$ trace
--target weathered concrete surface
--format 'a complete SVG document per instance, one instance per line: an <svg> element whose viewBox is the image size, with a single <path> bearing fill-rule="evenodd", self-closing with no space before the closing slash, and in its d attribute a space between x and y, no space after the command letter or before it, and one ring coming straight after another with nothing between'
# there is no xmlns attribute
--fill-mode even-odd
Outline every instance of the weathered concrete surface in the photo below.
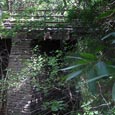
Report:
<svg viewBox="0 0 115 115"><path fill-rule="evenodd" d="M25 76L28 78L19 84L21 85L19 86L17 86L12 88L8 90L7 99L7 111L6 115L23 115L22 111L23 111L25 105L30 101L31 101L31 88L29 78L29 76ZM18 34L17 34L16 38L12 39L12 45L8 68L11 69L11 70L13 74L14 75L19 72L21 71L21 70L24 66L23 61L29 59L31 56L31 52L30 45L31 39L27 39L27 37L25 33L20 33ZM10 76L8 72L7 76ZM13 78L8 78L11 79Z"/></svg>

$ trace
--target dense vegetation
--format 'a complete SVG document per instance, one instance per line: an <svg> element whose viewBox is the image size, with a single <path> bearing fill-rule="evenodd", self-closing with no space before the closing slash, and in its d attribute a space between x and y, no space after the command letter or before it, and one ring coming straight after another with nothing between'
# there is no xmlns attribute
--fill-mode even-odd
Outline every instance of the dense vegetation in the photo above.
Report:
<svg viewBox="0 0 115 115"><path fill-rule="evenodd" d="M25 76L31 76L31 81L34 95L37 91L41 97L41 103L37 106L42 109L38 110L38 115L109 115L115 115L115 107L114 103L115 99L115 8L115 4L114 0L59 0L61 1L55 0L39 0L39 2L36 0L31 1L27 0L15 0L11 8L7 2L1 1L0 4L2 9L7 9L7 11L3 13L3 17L1 17L1 24L3 23L3 20L10 16L9 11L11 11L15 14L16 12L16 25L13 29L7 30L1 25L0 30L1 30L1 38L8 36L14 36L18 30L20 32L20 28L27 27L27 30L30 31L30 24L32 28L36 28L36 25L44 25L43 19L40 22L36 21L32 23L30 22L23 25L20 25L19 19L26 15L37 15L37 10L44 9L52 9L52 4L54 9L58 9L58 11L54 14L58 15L60 13L65 13L67 17L65 20L70 24L80 29L82 28L83 34L78 31L77 29L73 32L76 37L77 41L71 49L67 44L62 50L57 50L54 56L48 56L46 53L42 54L38 52L39 46L36 46L33 50L33 55L31 59L26 62L28 66L16 76L11 80L1 79L1 84L3 90L5 89L4 85L7 81L8 88L17 84L20 84L12 81L18 77L19 80L26 79ZM4 102L4 97L1 96L1 100ZM24 9L21 13L17 11ZM68 9L68 11L63 11L63 9ZM27 8L29 4L31 7ZM37 97L35 94L35 99Z"/></svg>

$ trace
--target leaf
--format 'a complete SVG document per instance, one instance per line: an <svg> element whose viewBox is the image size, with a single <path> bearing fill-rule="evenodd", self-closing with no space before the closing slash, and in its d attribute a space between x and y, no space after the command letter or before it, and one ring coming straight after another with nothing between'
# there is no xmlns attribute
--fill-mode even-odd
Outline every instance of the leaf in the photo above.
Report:
<svg viewBox="0 0 115 115"><path fill-rule="evenodd" d="M4 2L0 2L0 5L5 5L5 3Z"/></svg>
<svg viewBox="0 0 115 115"><path fill-rule="evenodd" d="M111 15L111 14L115 12L114 8L113 10L109 10L102 13L98 16L98 19L102 19L107 17Z"/></svg>
<svg viewBox="0 0 115 115"><path fill-rule="evenodd" d="M107 66L115 69L115 66L113 65L109 65Z"/></svg>
<svg viewBox="0 0 115 115"><path fill-rule="evenodd" d="M111 32L113 33L110 33L102 38L101 40L104 40L112 36L115 37L115 32Z"/></svg>
<svg viewBox="0 0 115 115"><path fill-rule="evenodd" d="M65 0L63 0L64 6L67 6L67 1Z"/></svg>
<svg viewBox="0 0 115 115"><path fill-rule="evenodd" d="M93 82L88 82L89 89L94 95L96 92L96 81L91 81ZM96 74L94 68L93 68L89 71L88 75L88 79L90 79L90 80L95 78L96 76Z"/></svg>
<svg viewBox="0 0 115 115"><path fill-rule="evenodd" d="M67 56L67 58L76 59L83 59L81 57L71 56Z"/></svg>
<svg viewBox="0 0 115 115"><path fill-rule="evenodd" d="M115 82L112 89L112 98L115 102Z"/></svg>
<svg viewBox="0 0 115 115"><path fill-rule="evenodd" d="M70 74L68 78L65 80L68 81L72 79L75 78L81 74L82 72L82 70L80 70L76 72Z"/></svg>
<svg viewBox="0 0 115 115"><path fill-rule="evenodd" d="M106 75L101 75L91 79L86 81L86 83L89 83L100 79L104 77L109 76L108 74L104 74Z"/></svg>
<svg viewBox="0 0 115 115"><path fill-rule="evenodd" d="M112 44L115 44L115 40L114 41L113 39Z"/></svg>
<svg viewBox="0 0 115 115"><path fill-rule="evenodd" d="M104 75L109 74L106 64L102 61L100 61L95 65L96 67L97 75L100 76L100 75Z"/></svg>
<svg viewBox="0 0 115 115"><path fill-rule="evenodd" d="M115 74L115 66L113 65L107 65L110 73L112 74L110 75Z"/></svg>
<svg viewBox="0 0 115 115"><path fill-rule="evenodd" d="M80 56L86 59L95 60L96 60L96 55L89 53L81 53Z"/></svg>
<svg viewBox="0 0 115 115"><path fill-rule="evenodd" d="M65 68L59 70L65 71L68 70L81 66L81 64L77 64L79 65L75 65Z"/></svg>
<svg viewBox="0 0 115 115"><path fill-rule="evenodd" d="M78 60L77 63L79 64L83 64L81 65L85 64L84 65L87 64L91 63L93 61L89 60L83 59L82 60Z"/></svg>
<svg viewBox="0 0 115 115"><path fill-rule="evenodd" d="M57 106L53 106L52 104L51 109L53 112L54 112L58 111L58 107Z"/></svg>

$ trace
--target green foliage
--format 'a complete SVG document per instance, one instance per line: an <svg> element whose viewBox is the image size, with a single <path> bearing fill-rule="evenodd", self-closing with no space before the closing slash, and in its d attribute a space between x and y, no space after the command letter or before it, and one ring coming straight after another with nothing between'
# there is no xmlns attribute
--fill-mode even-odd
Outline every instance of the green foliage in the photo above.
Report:
<svg viewBox="0 0 115 115"><path fill-rule="evenodd" d="M96 18L101 19L103 19L108 17L114 14L115 13L115 9L110 10L112 9L108 10L104 12L103 12Z"/></svg>
<svg viewBox="0 0 115 115"><path fill-rule="evenodd" d="M114 76L114 73L110 71L108 70L110 70L110 66L113 67L115 66L113 65L112 64L111 66L110 61L108 61L105 57L103 53L103 48L100 48L97 50L94 49L93 52L89 50L88 51L92 53L87 53L82 51L87 51L87 48L83 50L80 50L84 53L79 53L79 54L78 58L77 56L71 56L70 58L74 61L74 65L68 67L60 70L65 71L66 71L70 70L71 74L67 75L67 76L66 80L68 81L74 79L79 79L81 76L85 81L85 83L88 83L89 87L90 90L94 93L95 93L96 87L96 81L103 78L109 78L110 75ZM114 32L112 33L111 33L101 39L103 40L111 36L114 36ZM91 47L86 46L89 48ZM90 44L90 41L89 42ZM97 47L98 49L98 46Z"/></svg>
<svg viewBox="0 0 115 115"><path fill-rule="evenodd" d="M91 110L92 108L90 104L93 102L90 101L88 102L83 104L82 107L84 110L84 111L83 115L99 115L100 114L99 111L95 110ZM78 115L80 115L79 112Z"/></svg>
<svg viewBox="0 0 115 115"><path fill-rule="evenodd" d="M115 67L114 52L112 52L113 58L105 53L107 51L111 52L111 49L115 50L114 46L115 42L114 38L115 36L115 32L111 29L115 27L109 23L114 19L114 15L115 11L113 8L112 1L104 0L80 0L76 1L72 0L62 0L58 1L50 0L34 0L35 4L33 7L32 3L28 8L28 3L32 0L26 0L22 3L17 0L13 3L12 11L16 17L15 16L16 24L11 30L6 30L2 24L3 24L4 19L11 17L8 12L4 12L2 17L1 22L0 32L2 37L11 37L21 30L25 28L30 31L31 29L35 29L45 25L44 18L40 20L36 21L27 21L31 18L33 20L35 15L38 19L40 15L44 16L44 12L40 14L37 10L44 9L44 8L50 10L54 9L58 9L58 11L52 12L47 13L48 16L54 15L64 14L64 13L68 15L68 21L72 22L75 27L80 26L87 26L91 31L90 35L84 35L84 37L78 37L78 42L76 48L76 52L69 53L73 56L69 56L67 63L64 58L60 64L60 59L63 53L59 51L57 56L53 57L49 57L46 55L35 55L34 53L30 60L26 61L26 67L22 69L19 73L15 74L9 70L8 73L12 79L1 80L0 83L1 92L5 91L7 88L14 87L18 89L22 82L27 79L27 78L31 80L31 84L36 87L36 90L43 94L43 98L41 106L41 110L45 111L45 113L49 112L53 114L86 115L92 115L105 114L115 115L115 109L107 106L106 100L104 96L107 95L107 102L110 101L110 102L115 101L115 85L114 81L115 71ZM112 89L112 100L110 98L110 93L103 96L102 92L110 91L108 90ZM110 109L101 109L102 102ZM2 1L0 2L0 6L6 7L6 2ZM80 99L81 103L80 108L77 108L77 104ZM76 94L76 92L81 92L82 98ZM61 11L67 8L71 8L67 12ZM108 34L102 38L97 39L104 35L110 31L110 34ZM95 100L92 95L89 91L95 94ZM52 21L54 18L48 18L48 21ZM64 65L68 67L59 70L59 68L63 68ZM6 99L6 95L5 97L1 97L2 100ZM17 12L16 10L21 10L21 9L25 10ZM113 88L109 87L110 86L114 83ZM59 28L61 26L63 27L64 25L59 24ZM99 83L102 85L99 88ZM77 20L78 23L73 22ZM107 45L103 43L106 41ZM80 113L78 109L82 110ZM23 18L23 21L19 20ZM104 27L110 27L105 29ZM96 100L97 97L100 100ZM106 113L102 112L106 110ZM108 45L110 40L110 45Z"/></svg>
<svg viewBox="0 0 115 115"><path fill-rule="evenodd" d="M68 21L73 21L74 19L78 20L82 22L82 25L85 25L83 24L90 26L88 25L93 26L95 26L91 24L94 24L95 19L97 15L95 14L98 14L96 10L95 4L101 1L93 1L89 0L85 1L80 0L78 5L80 6L75 5L77 6L72 7L72 9L68 11Z"/></svg>
<svg viewBox="0 0 115 115"><path fill-rule="evenodd" d="M78 63L74 66L71 66L63 69L61 70L65 70L74 69L74 73L73 71L72 73L68 75L66 80L68 81L73 79L74 78L83 77L83 79L88 79L84 82L88 83L90 91L91 90L94 94L96 90L96 80L98 80L105 77L109 77L110 73L108 72L107 65L102 61L98 60L95 56L95 55L84 53L83 53L80 58L80 60L77 59L76 62L74 59L74 62Z"/></svg>
<svg viewBox="0 0 115 115"><path fill-rule="evenodd" d="M61 110L64 110L66 105L65 105L63 101L52 100L51 102L46 102L43 104L43 108L47 110L48 109L49 109L53 112L57 112Z"/></svg>
<svg viewBox="0 0 115 115"><path fill-rule="evenodd" d="M63 80L63 74L59 72L59 68L61 68L62 67L64 63L60 62L60 56L62 56L62 52L60 51L55 51L59 53L54 57L49 57L46 55L37 55L35 54L31 57L32 58L25 63L25 67L18 73L15 76L12 72L11 80L8 80L9 87L16 87L17 90L20 86L24 81L24 80L29 79L31 80L31 86L36 88L36 92L37 91L44 95L42 95L42 102L39 106L39 107L44 114L38 112L38 115L43 115L47 113L56 114L65 114L72 110L72 111L70 114L75 111L77 107L72 107L74 104L74 106L77 104L73 101L77 94L76 94L75 90L69 91L68 92L70 85L65 83ZM69 95L70 91L73 96L74 97L69 97ZM10 70L9 73L11 76ZM37 46L36 48L33 50L36 50ZM69 102L67 101L72 100ZM71 104L71 105L69 104L70 102Z"/></svg>
<svg viewBox="0 0 115 115"><path fill-rule="evenodd" d="M75 7L71 7L73 8L69 10L68 13L68 18L67 18L69 22L70 20L70 22L77 18L79 14L77 13L79 13Z"/></svg>
<svg viewBox="0 0 115 115"><path fill-rule="evenodd" d="M77 115L96 115L101 114L106 115L106 113L103 113L104 111L107 106L109 109L105 111L108 113L110 113L109 112L114 115L114 110L111 110L110 107L112 107L108 105L108 100L109 100L110 103L114 101L115 99L115 85L112 86L113 83L114 85L114 79L115 73L115 68L114 64L115 64L114 60L110 60L112 59L109 55L109 60L107 54L105 53L105 49L111 51L110 49L113 48L114 50L114 45L112 45L112 43L114 44L114 32L111 33L105 36L101 39L82 39L78 41L77 51L70 54L73 56L67 56L68 60L69 60L67 65L71 65L67 67L60 70L68 73L68 75L64 76L65 80L69 85L70 82L70 84L74 82L76 83L77 87L80 87L82 93L83 99L83 108L83 113L77 113ZM93 94L93 96L101 95L102 99L103 97L103 101L97 102L96 100L96 104L94 100L93 102L89 99L93 99L89 96L90 94L89 90L90 91L92 92L91 95ZM104 90L112 90L112 97L111 100L109 94L104 94L107 92ZM107 45L103 43L103 41L107 41L105 42L111 45L107 48ZM104 101L105 104L103 104L102 103L102 107L101 107L101 102L104 103L102 102ZM94 108L92 107L97 105L97 107L93 107L98 109L92 109ZM107 84L112 84L110 86L110 88ZM100 87L104 87L105 89L101 89ZM100 108L101 108L103 108L104 110L101 111ZM100 103L99 107L98 108L98 103ZM109 99L106 100L105 97ZM98 84L101 83L101 86ZM85 90L88 89L88 91ZM106 88L105 87L106 84Z"/></svg>

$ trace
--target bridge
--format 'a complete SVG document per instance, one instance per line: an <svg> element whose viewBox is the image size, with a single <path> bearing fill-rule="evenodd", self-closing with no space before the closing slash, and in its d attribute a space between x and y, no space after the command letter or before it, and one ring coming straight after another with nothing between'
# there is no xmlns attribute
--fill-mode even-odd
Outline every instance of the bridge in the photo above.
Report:
<svg viewBox="0 0 115 115"><path fill-rule="evenodd" d="M87 30L87 27L83 27L81 24L81 23L80 19L73 19L70 23L68 20L67 12L72 11L70 10L60 10L55 9L51 10L38 10L34 12L30 10L26 11L26 12L23 10L19 10L12 13L11 12L9 18L4 19L3 24L6 29L10 29L13 28L18 29L15 31L21 31L28 30L26 31L37 30L45 30L43 31L50 30L72 30L78 28L76 29L86 28ZM73 11L75 11L77 13L74 9ZM21 26L20 27L20 28L17 27Z"/></svg>
<svg viewBox="0 0 115 115"><path fill-rule="evenodd" d="M36 39L40 39L40 35L42 32L42 45L46 46L46 41L43 37L43 35L44 37L47 33L49 37L48 40L51 37L55 39L59 39L57 40L59 41L47 42L48 45L50 42L50 46L49 45L45 48L48 49L52 45L52 47L57 46L53 43L56 43L58 47L57 48L61 47L60 43L65 39L69 37L71 37L70 34L71 32L78 31L78 33L80 33L79 29L83 30L80 32L84 32L83 27L82 28L79 24L77 25L73 24L75 23L71 23L71 24L67 22L67 17L66 13L62 14L59 12L57 16L57 13L55 16L55 12L58 12L57 10L38 10L36 15L32 12L30 16L25 13L22 12L24 11L18 11L18 13L11 13L9 18L5 19L4 18L3 25L5 30L9 31L13 29L13 30L17 32L15 39L13 39L9 41L7 41L8 39L4 42L5 43L9 44L10 43L9 47L5 45L5 50L6 48L10 49L9 54L11 54L6 57L8 61L7 60L8 69L9 69L13 70L11 72L13 73L8 72L7 77L12 80L12 76L16 76L16 73L20 73L20 72L24 66L24 65L23 61L28 59L32 56L31 51L32 47L30 45L32 42L37 43ZM30 79L26 79L25 81L21 81L20 86L12 89L8 89L7 96L7 115L31 115L32 113L30 110L32 109L28 107L29 111L25 110L32 100L32 91L30 81ZM0 45L1 45L4 43L2 41ZM25 76L28 78L30 78L30 76ZM63 12L66 12L67 10L66 11L64 10ZM51 33L51 32L53 32L52 36ZM44 32L46 33L44 36ZM35 40L35 41L33 40L34 38ZM5 68L7 68L6 65ZM26 87L25 89L23 88ZM1 110L1 106L0 108Z"/></svg>

